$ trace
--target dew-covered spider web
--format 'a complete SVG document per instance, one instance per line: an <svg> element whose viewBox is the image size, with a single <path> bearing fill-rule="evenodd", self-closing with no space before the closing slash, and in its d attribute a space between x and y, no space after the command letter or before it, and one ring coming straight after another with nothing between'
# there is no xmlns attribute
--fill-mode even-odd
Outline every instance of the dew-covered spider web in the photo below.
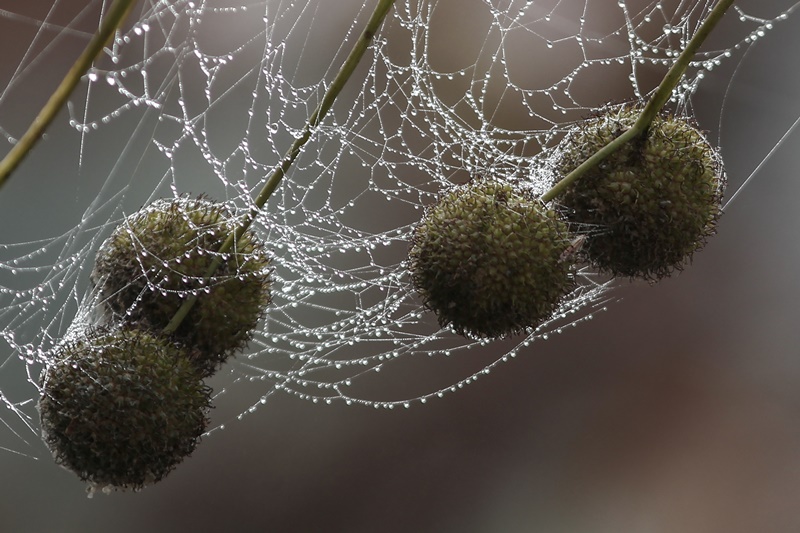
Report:
<svg viewBox="0 0 800 533"><path fill-rule="evenodd" d="M273 394L289 394L311 402L359 404L379 408L400 408L437 399L485 377L516 356L535 354L535 343L585 321L614 298L611 281L584 267L578 271L578 286L551 318L528 334L497 340L466 338L439 326L435 315L425 309L410 283L406 260L412 228L441 191L480 175L522 181L539 193L549 188L546 153L574 123L611 103L643 99L651 93L716 2L675 0L398 0L361 64L253 225L269 248L273 267L272 302L247 348L226 364L210 382L217 392L216 428L265 404ZM90 276L98 247L127 216L158 198L202 194L243 215L316 107L374 9L375 0L143 0L97 60L46 137L0 193L4 218L0 248L0 396L5 408L2 446L16 451L38 434L39 375L66 336L78 334L98 319ZM47 0L0 9L1 33L15 44L5 46L0 97L0 132L8 151L96 29L110 1ZM668 107L675 113L692 116L694 98L719 71L724 72L723 88L748 50L782 24L796 24L794 1L737 1L689 69ZM729 172L733 185L748 176Z"/></svg>

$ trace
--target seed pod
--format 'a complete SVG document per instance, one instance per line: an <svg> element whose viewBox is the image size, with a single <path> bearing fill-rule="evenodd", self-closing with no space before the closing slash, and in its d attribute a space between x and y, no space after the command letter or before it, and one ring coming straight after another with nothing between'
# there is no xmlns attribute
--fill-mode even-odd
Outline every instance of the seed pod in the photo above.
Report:
<svg viewBox="0 0 800 533"><path fill-rule="evenodd" d="M110 319L159 333L166 326L189 295L198 295L197 302L172 337L191 349L190 354L204 376L211 375L225 359L246 344L270 300L270 261L262 241L251 231L247 231L231 251L221 257L216 252L237 224L224 206L201 199L178 198L159 200L127 218L100 247L91 279L100 289L101 303ZM222 264L208 281L204 280L209 266L218 257Z"/></svg>
<svg viewBox="0 0 800 533"><path fill-rule="evenodd" d="M193 451L206 426L210 400L210 389L203 385L196 370L180 348L164 339L137 330L108 332L98 331L62 347L55 362L42 373L39 406L43 437L57 462L90 484L90 490L139 489L160 480Z"/></svg>
<svg viewBox="0 0 800 533"><path fill-rule="evenodd" d="M409 264L412 282L427 307L435 312L442 327L449 325L458 333L478 337L499 337L531 329L550 317L564 297L575 285L569 251L570 241L566 226L532 194L500 180L476 180L445 192L436 204L427 209L423 218L414 231L409 254Z"/></svg>
<svg viewBox="0 0 800 533"><path fill-rule="evenodd" d="M682 268L715 232L716 223L721 213L721 201L725 181L719 156L706 139L687 119L673 116L657 116L644 136L627 143L574 183L559 199L569 221L589 233L582 250L597 269L617 276L636 277L656 281ZM557 179L562 178L634 124L641 111L638 107L628 106L610 110L580 125L568 134L556 150L555 167Z"/></svg>

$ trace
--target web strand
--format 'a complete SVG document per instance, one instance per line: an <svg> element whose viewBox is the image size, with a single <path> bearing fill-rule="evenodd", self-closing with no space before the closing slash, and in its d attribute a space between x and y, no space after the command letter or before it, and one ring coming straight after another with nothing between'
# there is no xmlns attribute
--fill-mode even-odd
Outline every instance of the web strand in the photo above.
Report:
<svg viewBox="0 0 800 533"><path fill-rule="evenodd" d="M589 320L614 300L613 282L585 267L577 272L579 284L548 321L524 335L494 341L461 337L438 323L411 287L407 266L409 236L425 210L444 189L487 174L519 182L541 195L553 182L546 156L570 128L611 101L640 101L649 97L715 2L622 1L602 2L451 0L399 0L329 114L311 134L278 189L253 221L253 228L268 244L274 265L273 302L246 350L225 366L215 381L235 415L244 416L278 393L322 404L338 402L390 409L426 403L459 390L497 370L520 354L536 352L533 345ZM61 225L26 228L0 241L0 333L7 346L0 356L0 401L8 407L9 449L38 430L35 407L41 369L52 361L62 342L83 332L99 319L93 310L99 296L88 280L97 250L123 219L157 198L204 194L221 202L241 219L257 207L252 199L293 142L304 135L307 118L319 104L373 8L373 1L328 2L148 0L95 62L50 140L69 145L60 197L69 213L52 217ZM699 52L667 105L674 114L691 115L694 99L706 82L779 25L793 23L797 3L736 3L717 39ZM54 43L76 38L82 46L95 27L102 1L76 14L56 1L46 14L0 13L0 23L16 29L28 28L27 45L0 96L0 111L19 107L28 81L59 59ZM726 208L798 125L796 120L726 204ZM11 146L25 121L3 117L0 127ZM161 290L156 278L147 289Z"/></svg>

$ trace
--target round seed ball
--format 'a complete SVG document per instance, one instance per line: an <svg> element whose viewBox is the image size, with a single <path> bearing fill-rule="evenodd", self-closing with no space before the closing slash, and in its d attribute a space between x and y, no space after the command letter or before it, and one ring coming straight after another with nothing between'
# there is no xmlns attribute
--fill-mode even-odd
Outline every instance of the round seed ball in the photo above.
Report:
<svg viewBox="0 0 800 533"><path fill-rule="evenodd" d="M656 281L682 268L715 232L716 223L721 213L721 200L725 182L719 156L706 139L685 117L657 116L644 136L627 143L572 185L559 200L565 208L568 220L589 233L582 251L598 269L617 276L636 277ZM642 109L630 106L611 110L582 124L568 134L558 147L555 166L559 180L634 124Z"/></svg>
<svg viewBox="0 0 800 533"><path fill-rule="evenodd" d="M227 358L246 344L270 300L270 261L263 242L251 231L247 231L231 251L221 257L216 252L237 225L224 205L200 199L179 198L159 200L128 217L100 247L91 278L100 289L101 304L111 317L142 329L160 332L169 323L188 295L198 295L195 305L172 337L190 348L189 354L204 376L211 375ZM218 258L222 259L221 265L207 282L204 278L211 263Z"/></svg>
<svg viewBox="0 0 800 533"><path fill-rule="evenodd" d="M575 285L569 251L570 243L566 225L559 220L554 212L548 210L530 193L501 181L488 179L473 181L445 192L436 204L427 209L424 216L414 231L409 253L409 263L412 283L427 307L435 312L442 327L449 325L459 334L480 337L499 337L531 329L550 317L564 297Z"/></svg>
<svg viewBox="0 0 800 533"><path fill-rule="evenodd" d="M90 484L90 489L139 489L160 480L193 451L206 426L210 400L210 389L203 385L194 366L175 344L141 331L98 332L68 344L61 349L56 361L42 373L39 406L43 437L57 462Z"/></svg>

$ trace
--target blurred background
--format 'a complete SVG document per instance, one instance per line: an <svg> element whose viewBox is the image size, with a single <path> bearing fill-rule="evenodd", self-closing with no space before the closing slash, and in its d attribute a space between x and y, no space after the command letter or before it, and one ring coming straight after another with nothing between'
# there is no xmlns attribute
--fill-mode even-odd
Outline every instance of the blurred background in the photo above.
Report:
<svg viewBox="0 0 800 533"><path fill-rule="evenodd" d="M800 139L794 134L767 162L721 219L718 233L683 273L658 284L619 282L608 310L574 329L533 345L510 363L454 395L403 411L317 405L284 395L273 396L265 407L205 439L192 455L162 482L139 493L116 493L87 500L82 483L73 474L56 466L34 434L23 435L29 444L6 439L1 442L22 454L0 450L0 532L256 531L443 532L697 533L794 532L800 530L797 496L800 491L800 383L799 273L800 182L796 177ZM795 16L772 31L745 55L708 74L693 102L699 124L718 139L729 175L729 197L800 115L800 80L794 56L800 42ZM122 164L147 172L146 148L126 145L130 137L110 133L89 138L79 170L80 140L64 115L0 193L0 245L50 237L75 225L97 191ZM43 58L27 79L4 97L0 125L10 134L19 136L87 40L95 16L81 18L57 48L27 50ZM31 33L52 5L84 10L86 2L0 1L3 50L31 42ZM309 35L309 39L341 39L360 1L346 1L338 15L324 18L327 31ZM454 0L441 0L436 7L480 33L483 19ZM19 381L2 389L13 400L36 394L20 365ZM0 61L2 84L15 77L20 54ZM443 40L451 51L470 36L462 27ZM215 177L199 175L194 191L214 186ZM551 52L540 59L558 65L559 56ZM122 132L130 125L124 115L115 126ZM618 99L628 98L629 84L623 82Z"/></svg>

